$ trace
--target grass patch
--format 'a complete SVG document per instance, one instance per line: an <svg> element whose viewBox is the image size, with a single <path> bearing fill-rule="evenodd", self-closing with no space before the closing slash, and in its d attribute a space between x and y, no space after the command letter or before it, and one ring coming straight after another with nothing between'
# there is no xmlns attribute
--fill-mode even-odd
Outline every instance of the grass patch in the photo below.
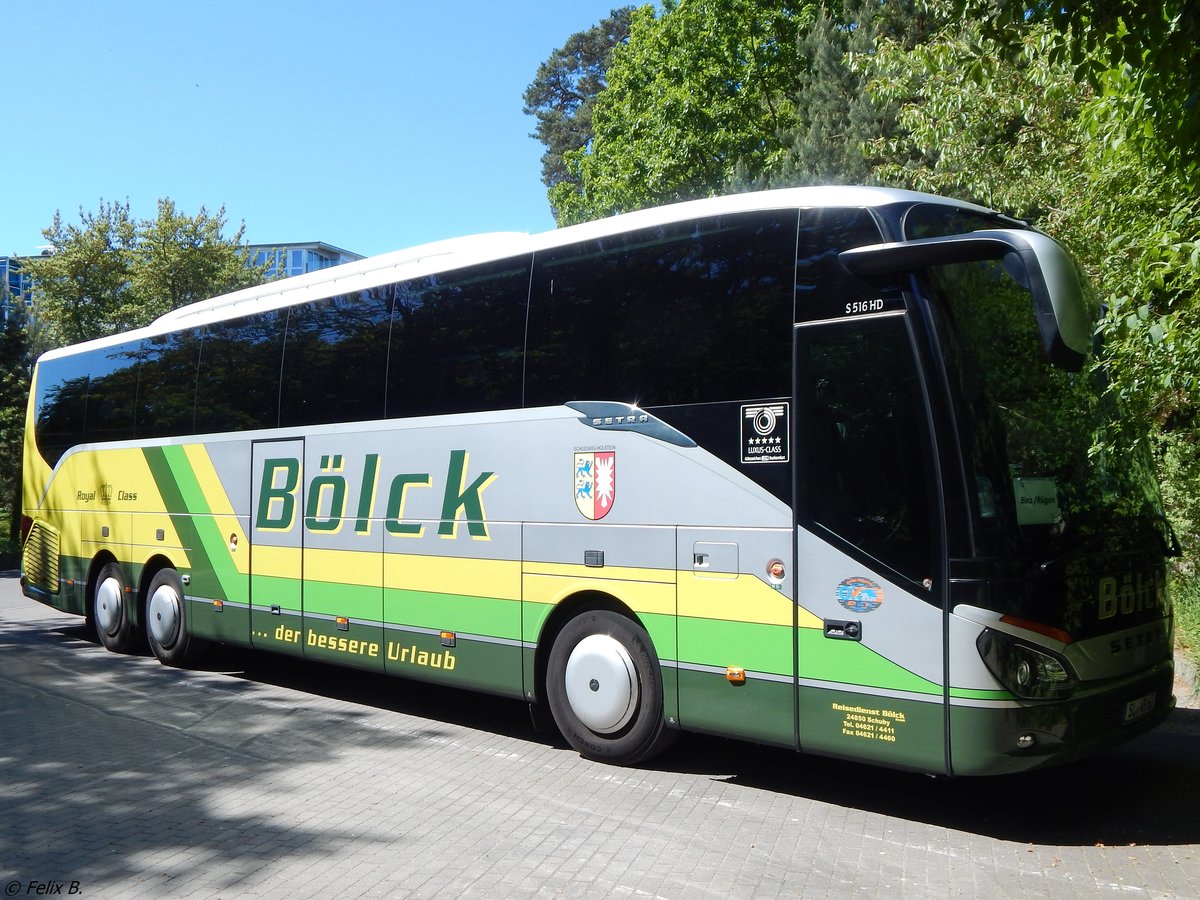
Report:
<svg viewBox="0 0 1200 900"><path fill-rule="evenodd" d="M1176 644L1194 663L1200 662L1200 581L1195 574L1181 574L1177 572L1171 575L1170 589L1174 607Z"/></svg>

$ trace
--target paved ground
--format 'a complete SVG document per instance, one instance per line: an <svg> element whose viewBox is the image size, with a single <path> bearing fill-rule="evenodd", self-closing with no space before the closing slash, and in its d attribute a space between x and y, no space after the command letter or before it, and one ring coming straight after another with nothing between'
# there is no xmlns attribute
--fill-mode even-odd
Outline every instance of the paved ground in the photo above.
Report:
<svg viewBox="0 0 1200 900"><path fill-rule="evenodd" d="M79 621L23 599L12 579L0 579L0 880L6 896L171 897L733 897L1200 897L1200 716L1195 697L1166 726L1101 759L1041 774L986 781L941 781L713 739L686 737L650 768L620 769L583 761L554 736L535 732L523 705L263 656L224 652L203 671L177 672L146 656L116 656L88 641Z"/></svg>

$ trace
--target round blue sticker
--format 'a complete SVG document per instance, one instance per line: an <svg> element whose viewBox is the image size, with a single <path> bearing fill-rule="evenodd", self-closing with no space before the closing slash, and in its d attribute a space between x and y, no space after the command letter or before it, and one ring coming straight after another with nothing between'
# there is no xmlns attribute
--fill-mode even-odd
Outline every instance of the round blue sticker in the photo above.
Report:
<svg viewBox="0 0 1200 900"><path fill-rule="evenodd" d="M838 585L836 591L836 598L839 604L849 611L857 613L868 613L873 611L881 605L884 599L884 593L880 585L864 577L853 577L842 580Z"/></svg>

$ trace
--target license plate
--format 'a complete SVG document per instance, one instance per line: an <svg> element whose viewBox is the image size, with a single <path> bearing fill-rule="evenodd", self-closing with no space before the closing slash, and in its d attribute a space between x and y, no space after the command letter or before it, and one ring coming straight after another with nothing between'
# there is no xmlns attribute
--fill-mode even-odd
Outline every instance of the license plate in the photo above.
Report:
<svg viewBox="0 0 1200 900"><path fill-rule="evenodd" d="M1124 713L1123 724L1128 724L1141 718L1151 713L1155 706L1156 694L1153 692L1126 703Z"/></svg>

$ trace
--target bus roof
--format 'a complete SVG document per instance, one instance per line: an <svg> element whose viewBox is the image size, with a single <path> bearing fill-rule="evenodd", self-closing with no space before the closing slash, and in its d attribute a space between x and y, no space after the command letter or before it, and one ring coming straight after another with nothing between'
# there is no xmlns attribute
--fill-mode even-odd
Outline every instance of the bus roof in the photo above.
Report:
<svg viewBox="0 0 1200 900"><path fill-rule="evenodd" d="M513 232L486 233L433 242L251 287L197 302L170 311L143 328L48 352L42 357L50 359L82 349L98 348L137 337L148 336L295 305L333 295L350 293L400 281L645 228L729 213L788 208L847 207L865 208L917 202L934 203L987 213L993 212L979 205L930 194L882 187L848 186L818 186L734 194L655 207L536 234Z"/></svg>

